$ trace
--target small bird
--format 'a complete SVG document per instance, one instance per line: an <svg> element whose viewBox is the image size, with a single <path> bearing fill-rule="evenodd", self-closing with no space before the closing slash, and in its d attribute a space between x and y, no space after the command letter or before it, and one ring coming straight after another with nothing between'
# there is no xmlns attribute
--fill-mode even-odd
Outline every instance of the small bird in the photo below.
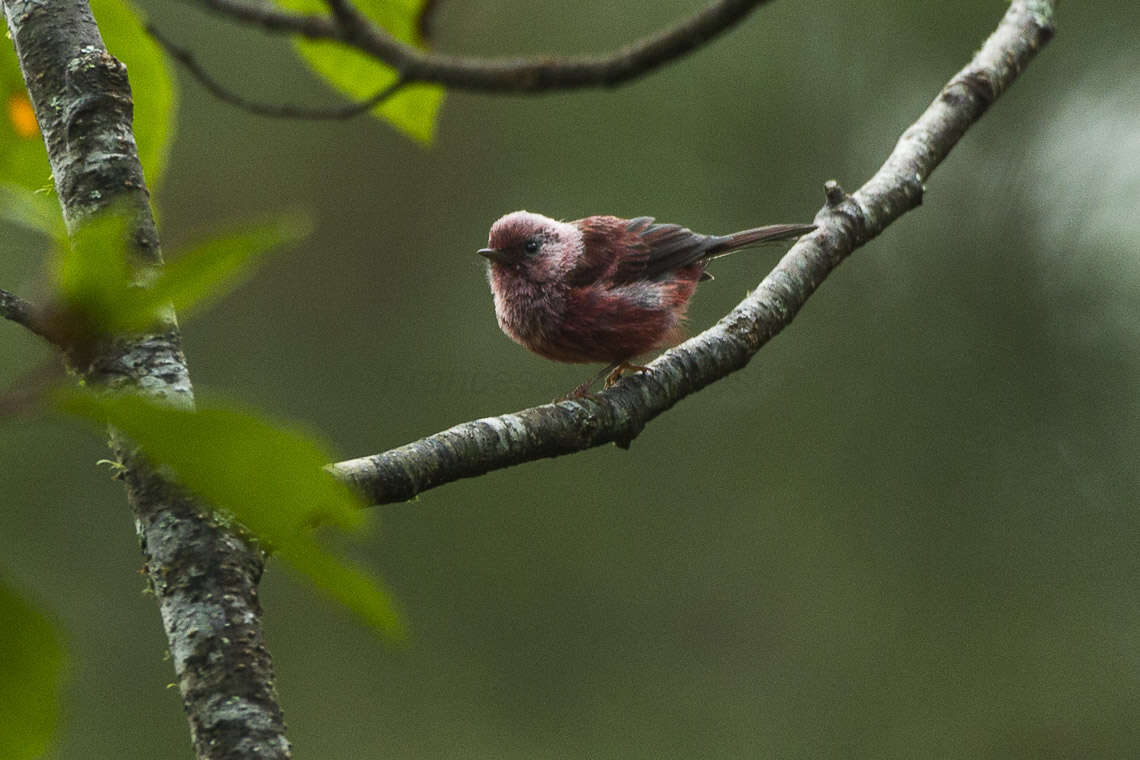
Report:
<svg viewBox="0 0 1140 760"><path fill-rule="evenodd" d="M625 371L647 369L629 362L638 355L682 341L682 322L699 281L713 279L705 270L709 260L749 246L798 237L814 230L814 225L790 224L761 227L721 236L699 234L675 224L659 224L649 216L625 219L602 214L564 223L529 211L516 211L499 218L490 229L488 246L476 252L488 259L488 274L498 325L512 339L534 353L559 362L608 364L603 370L570 393L567 397L583 396L597 379L608 373L605 388L612 386Z"/></svg>

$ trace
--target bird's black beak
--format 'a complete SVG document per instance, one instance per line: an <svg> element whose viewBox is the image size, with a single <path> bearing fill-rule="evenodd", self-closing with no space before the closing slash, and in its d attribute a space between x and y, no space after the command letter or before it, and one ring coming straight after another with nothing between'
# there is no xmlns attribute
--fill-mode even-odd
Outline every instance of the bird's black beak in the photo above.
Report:
<svg viewBox="0 0 1140 760"><path fill-rule="evenodd" d="M506 253L501 250L493 248L478 249L477 254L483 256L492 262L501 263L505 262L508 258Z"/></svg>

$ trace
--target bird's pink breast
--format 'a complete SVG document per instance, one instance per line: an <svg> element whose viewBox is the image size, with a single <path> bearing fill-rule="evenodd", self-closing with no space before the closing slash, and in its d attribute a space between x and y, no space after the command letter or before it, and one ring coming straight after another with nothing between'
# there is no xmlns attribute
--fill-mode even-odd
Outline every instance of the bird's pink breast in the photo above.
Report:
<svg viewBox="0 0 1140 760"><path fill-rule="evenodd" d="M613 362L625 360L673 343L681 337L681 325L688 302L696 285L697 272L692 278L677 278L667 281L649 281L609 287L598 285L571 289L567 292L559 316L544 321L550 329L530 333L527 340L512 337L535 353L558 361L578 363Z"/></svg>
<svg viewBox="0 0 1140 760"><path fill-rule="evenodd" d="M496 317L501 329L517 342L529 348L532 343L540 342L553 331L562 311L561 307L551 290L520 276L506 267L493 267L490 274Z"/></svg>

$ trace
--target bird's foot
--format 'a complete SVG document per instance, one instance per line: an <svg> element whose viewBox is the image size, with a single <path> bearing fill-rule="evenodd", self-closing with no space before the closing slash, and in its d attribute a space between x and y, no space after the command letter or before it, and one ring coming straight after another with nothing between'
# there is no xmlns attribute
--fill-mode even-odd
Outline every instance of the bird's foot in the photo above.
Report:
<svg viewBox="0 0 1140 760"><path fill-rule="evenodd" d="M649 371L648 367L621 361L607 366L603 370L561 397L554 399L552 403L595 396L589 390L601 377L606 376L603 387L608 390L620 380L624 373L629 371L644 372Z"/></svg>
<svg viewBox="0 0 1140 760"><path fill-rule="evenodd" d="M648 367L623 361L616 365L608 375L604 383L604 388L609 389L619 381L625 372L629 371L644 372L650 371Z"/></svg>

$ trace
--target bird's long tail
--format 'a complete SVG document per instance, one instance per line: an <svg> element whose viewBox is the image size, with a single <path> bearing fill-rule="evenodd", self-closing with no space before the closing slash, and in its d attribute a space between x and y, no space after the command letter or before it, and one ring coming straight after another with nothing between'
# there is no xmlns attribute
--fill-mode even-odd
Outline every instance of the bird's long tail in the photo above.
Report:
<svg viewBox="0 0 1140 760"><path fill-rule="evenodd" d="M791 239L810 233L816 229L816 225L786 224L781 224L755 228L734 233L730 235L722 236L719 243L710 249L707 258L713 258L731 253L739 249L751 246Z"/></svg>

